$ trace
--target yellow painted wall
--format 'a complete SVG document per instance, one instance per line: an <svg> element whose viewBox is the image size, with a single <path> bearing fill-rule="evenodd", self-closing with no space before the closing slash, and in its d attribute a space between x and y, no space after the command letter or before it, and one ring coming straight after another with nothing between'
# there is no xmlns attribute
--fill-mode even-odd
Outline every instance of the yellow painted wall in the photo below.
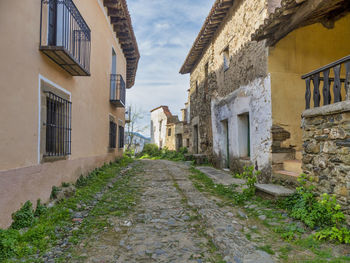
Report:
<svg viewBox="0 0 350 263"><path fill-rule="evenodd" d="M335 23L334 29L327 29L320 24L316 24L301 28L294 31L280 41L273 47L269 51L269 61L268 65L271 76L272 94L272 107L273 123L281 126L291 133L291 139L285 142L285 146L293 145L297 146L296 150L301 150L302 141L301 118L301 114L305 108L305 81L301 79L302 75L314 70L350 54L350 14ZM322 83L320 90L322 94Z"/></svg>
<svg viewBox="0 0 350 263"><path fill-rule="evenodd" d="M9 226L11 219L11 213L19 208L25 201L30 200L35 203L37 198L41 198L44 202L48 200L52 185L59 185L64 181L69 182L73 181L81 174L85 174L92 169L121 155L123 149L109 150L109 114L114 115L116 120L124 122L125 112L123 108L116 108L109 103L110 86L110 78L112 59L112 46L117 54L117 72L126 80L126 61L106 14L106 10L103 6L103 0L73 0L91 30L91 77L73 77L39 51L40 17L40 10L41 0L0 0L0 8L0 112L0 227ZM39 124L39 74L71 93L72 109L72 155L66 160L40 164L41 160L38 160Z"/></svg>
<svg viewBox="0 0 350 263"><path fill-rule="evenodd" d="M0 170L24 167L38 164L37 156L38 140L38 96L39 74L72 93L72 154L69 159L102 155L108 153L109 113L124 121L124 109L117 109L110 105L109 96L112 46L116 50L118 63L117 70L126 80L126 61L108 21L99 4L99 0L74 0L74 2L87 23L91 30L91 77L73 77L39 51L40 15L40 0L23 1L19 0L6 0L0 2L0 33L1 37L0 46L1 53L0 68L0 88L1 92L0 101Z"/></svg>

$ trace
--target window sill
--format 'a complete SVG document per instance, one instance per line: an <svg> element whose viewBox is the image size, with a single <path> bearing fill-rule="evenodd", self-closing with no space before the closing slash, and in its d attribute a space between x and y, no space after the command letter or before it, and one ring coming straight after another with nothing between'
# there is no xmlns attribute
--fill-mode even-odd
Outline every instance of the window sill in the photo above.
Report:
<svg viewBox="0 0 350 263"><path fill-rule="evenodd" d="M44 156L42 159L42 163L47 163L59 161L63 160L67 160L69 156L68 155L66 156Z"/></svg>

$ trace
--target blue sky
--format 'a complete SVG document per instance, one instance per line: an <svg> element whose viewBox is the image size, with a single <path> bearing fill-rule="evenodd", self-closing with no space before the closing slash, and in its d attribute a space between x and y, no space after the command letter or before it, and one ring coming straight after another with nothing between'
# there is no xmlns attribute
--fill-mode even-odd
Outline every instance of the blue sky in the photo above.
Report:
<svg viewBox="0 0 350 263"><path fill-rule="evenodd" d="M180 116L180 109L183 108L187 98L187 90L189 87L189 75L181 75L178 73L200 29L215 0L128 0L128 5L140 51L141 57L136 78L135 86L131 89L127 91L127 104L138 107L145 115L142 125L150 123L150 110L161 105L168 105L173 114ZM147 130L143 133L148 136L150 132Z"/></svg>

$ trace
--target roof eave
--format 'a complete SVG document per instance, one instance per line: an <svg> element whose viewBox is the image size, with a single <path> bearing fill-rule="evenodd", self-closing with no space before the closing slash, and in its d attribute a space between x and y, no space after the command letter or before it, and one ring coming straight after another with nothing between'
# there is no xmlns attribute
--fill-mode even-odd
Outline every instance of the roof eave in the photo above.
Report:
<svg viewBox="0 0 350 263"><path fill-rule="evenodd" d="M209 44L212 40L217 30L221 24L225 19L228 12L233 4L234 0L216 0L200 31L189 52L186 58L184 63L181 68L179 74L185 74L190 73L202 55L204 50L208 47Z"/></svg>
<svg viewBox="0 0 350 263"><path fill-rule="evenodd" d="M126 81L128 90L134 85L135 81L136 74L140 57L140 55L137 42L133 28L131 19L126 0L104 0L104 5L108 11L108 16L110 16L110 20L114 30L116 32L116 36L120 43L124 55L126 59L127 65L127 77Z"/></svg>

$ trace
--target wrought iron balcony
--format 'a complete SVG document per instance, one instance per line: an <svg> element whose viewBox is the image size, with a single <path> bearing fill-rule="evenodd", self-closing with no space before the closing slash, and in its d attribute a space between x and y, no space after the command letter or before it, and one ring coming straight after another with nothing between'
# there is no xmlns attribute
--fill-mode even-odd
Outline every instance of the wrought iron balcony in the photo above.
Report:
<svg viewBox="0 0 350 263"><path fill-rule="evenodd" d="M125 107L126 88L125 83L123 77L119 74L111 74L110 79L110 102L117 107Z"/></svg>
<svg viewBox="0 0 350 263"><path fill-rule="evenodd" d="M342 101L342 90L344 89L343 93L347 94L345 100L350 100L350 55L343 58L307 74L301 77L306 81L306 91L305 95L306 105L306 109L310 109L311 99L311 93L313 98L314 107L320 107L321 97L320 90L321 82L323 82L322 94L323 100L323 105L328 105L332 103L331 87L333 84L333 103L336 103ZM313 92L311 92L311 87L311 82L313 85Z"/></svg>
<svg viewBox="0 0 350 263"><path fill-rule="evenodd" d="M41 51L61 67L73 76L90 76L90 62L91 40L91 31L76 7L72 0L42 0L41 3L40 48Z"/></svg>

